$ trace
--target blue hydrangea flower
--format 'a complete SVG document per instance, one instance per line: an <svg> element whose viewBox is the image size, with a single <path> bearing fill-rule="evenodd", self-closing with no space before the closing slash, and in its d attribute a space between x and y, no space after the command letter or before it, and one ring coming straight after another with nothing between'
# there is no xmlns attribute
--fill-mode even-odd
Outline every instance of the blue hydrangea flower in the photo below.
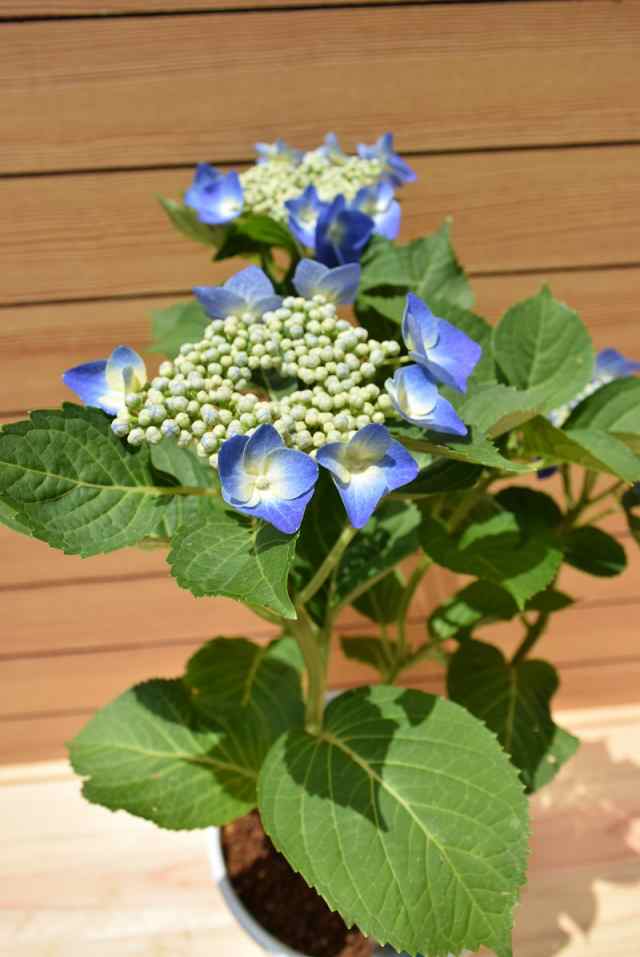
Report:
<svg viewBox="0 0 640 957"><path fill-rule="evenodd" d="M317 223L315 237L315 256L322 263L329 267L333 267L347 263L358 262L374 230L374 222L370 217L359 211L347 208L345 197L339 194L333 201L320 215Z"/></svg>
<svg viewBox="0 0 640 957"><path fill-rule="evenodd" d="M618 351L612 348L607 348L600 351L596 357L594 378L603 384L605 384L616 379L630 376L640 372L640 363L626 358Z"/></svg>
<svg viewBox="0 0 640 957"><path fill-rule="evenodd" d="M252 265L242 270L225 282L223 286L213 287L202 286L194 287L194 294L208 315L215 319L223 319L229 316L239 316L248 314L257 319L266 312L278 309L282 302L282 298L274 293L274 288L270 280L260 268Z"/></svg>
<svg viewBox="0 0 640 957"><path fill-rule="evenodd" d="M395 194L393 186L389 181L383 181L373 186L364 187L359 190L351 206L370 216L374 223L376 233L388 239L392 240L396 238L400 229L401 215L401 208L399 202L394 198Z"/></svg>
<svg viewBox="0 0 640 957"><path fill-rule="evenodd" d="M328 208L329 204L321 201L314 186L310 185L297 198L285 201L284 205L289 212L288 223L290 229L295 238L305 247L312 249L314 247L316 227L320 214Z"/></svg>
<svg viewBox="0 0 640 957"><path fill-rule="evenodd" d="M384 425L370 424L359 430L348 443L330 443L317 450L318 463L330 471L333 481L345 507L350 522L356 528L361 528L367 523L381 498L386 494L414 480L419 472L418 464L404 447L392 438Z"/></svg>
<svg viewBox="0 0 640 957"><path fill-rule="evenodd" d="M262 163L275 160L280 160L293 163L297 165L301 160L303 156L303 152L288 145L282 138L278 138L275 142L271 143L261 142L256 143L255 146L258 157L257 162Z"/></svg>
<svg viewBox="0 0 640 957"><path fill-rule="evenodd" d="M393 405L402 418L417 426L430 430L462 436L466 435L468 430L449 401L440 395L436 385L421 365L407 365L397 369L392 379L386 380L385 387Z"/></svg>
<svg viewBox="0 0 640 957"><path fill-rule="evenodd" d="M312 496L319 471L316 462L305 453L285 447L282 438L272 425L261 425L251 436L237 435L224 441L219 452L218 467L223 498L231 506L245 515L261 518L283 533L291 534L299 529L307 505Z"/></svg>
<svg viewBox="0 0 640 957"><path fill-rule="evenodd" d="M302 259L297 267L293 279L294 286L299 295L307 299L311 299L318 294L322 295L330 301L337 303L349 304L354 302L357 294L361 271L359 263L350 263L331 269L321 263L308 259Z"/></svg>
<svg viewBox="0 0 640 957"><path fill-rule="evenodd" d="M232 171L226 174L207 164L198 164L192 184L184 195L184 203L195 211L200 221L209 225L217 225L229 222L242 213L243 203L243 190L238 174Z"/></svg>
<svg viewBox="0 0 640 957"><path fill-rule="evenodd" d="M323 143L315 152L321 156L335 160L340 160L346 157L346 155L341 148L337 137L335 133L330 132L325 135Z"/></svg>
<svg viewBox="0 0 640 957"><path fill-rule="evenodd" d="M116 415L124 405L124 400L127 393L140 391L147 381L147 377L145 363L135 350L126 346L117 346L108 359L98 360L79 365L63 373L63 382L76 393L85 405L97 407L111 415Z"/></svg>
<svg viewBox="0 0 640 957"><path fill-rule="evenodd" d="M466 391L468 378L481 358L482 350L478 344L459 329L445 320L434 315L426 304L416 294L408 293L402 323L402 334L412 359L427 370L433 379L462 392Z"/></svg>
<svg viewBox="0 0 640 957"><path fill-rule="evenodd" d="M358 144L358 154L365 159L376 159L382 162L385 174L394 185L402 185L416 180L416 173L393 149L393 133L387 132L372 145Z"/></svg>

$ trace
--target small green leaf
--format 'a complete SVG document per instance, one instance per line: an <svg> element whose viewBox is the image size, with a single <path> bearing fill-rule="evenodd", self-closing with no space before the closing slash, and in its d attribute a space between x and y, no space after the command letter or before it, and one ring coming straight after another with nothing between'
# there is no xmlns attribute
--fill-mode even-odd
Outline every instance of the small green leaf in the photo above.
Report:
<svg viewBox="0 0 640 957"><path fill-rule="evenodd" d="M197 596L224 595L245 603L272 611L286 618L296 618L295 610L288 593L288 575L294 557L296 536L286 536L268 524L254 522L220 505L204 522L198 520L191 524L181 526L173 538L168 560L177 583Z"/></svg>
<svg viewBox="0 0 640 957"><path fill-rule="evenodd" d="M259 778L259 808L266 831L290 863L350 925L356 923L365 934L414 956L418 951L437 957L488 947L499 957L510 957L513 911L525 874L528 838L527 805L518 776L492 734L463 708L428 694L382 685L357 689L335 699L327 708L323 730L318 736L295 730L281 737L269 752Z"/></svg>
<svg viewBox="0 0 640 957"><path fill-rule="evenodd" d="M393 571L378 581L354 602L354 607L362 614L379 623L388 624L396 620L398 616L404 593L404 588L397 571Z"/></svg>
<svg viewBox="0 0 640 957"><path fill-rule="evenodd" d="M87 556L104 553L136 543L154 532L172 498L170 490L157 482L152 470L148 449L132 450L111 432L109 417L97 410L66 404L59 410L34 411L28 420L5 426L0 435L0 499L34 535L69 554Z"/></svg>
<svg viewBox="0 0 640 957"><path fill-rule="evenodd" d="M493 347L495 361L510 385L529 392L532 400L545 412L562 405L575 397L591 380L594 360L592 343L588 331L576 313L554 298L548 288L544 287L536 296L518 303L508 310L494 330Z"/></svg>
<svg viewBox="0 0 640 957"><path fill-rule="evenodd" d="M524 609L528 599L545 588L554 579L562 560L562 549L550 531L543 526L533 533L521 515L499 507L499 503L476 508L464 528L456 534L450 534L442 522L430 516L425 516L420 532L421 544L425 551L434 561L459 573L472 575L501 586L511 594L520 609Z"/></svg>
<svg viewBox="0 0 640 957"><path fill-rule="evenodd" d="M640 378L629 377L614 381L602 387L579 404L571 415L566 424L567 430L578 429L598 430L612 433L629 445L635 452L640 452Z"/></svg>
<svg viewBox="0 0 640 957"><path fill-rule="evenodd" d="M510 593L498 585L485 581L474 581L462 589L434 610L428 620L428 628L431 635L438 640L442 640L465 635L478 627L499 621L510 620L518 613L518 606Z"/></svg>
<svg viewBox="0 0 640 957"><path fill-rule="evenodd" d="M594 429L571 429L566 431L555 427L545 418L537 417L522 425L523 453L541 458L545 464L556 464L561 463L581 465L589 469L614 475L630 483L640 480L640 457L636 456L624 443L614 436Z"/></svg>
<svg viewBox="0 0 640 957"><path fill-rule="evenodd" d="M175 228L189 238L205 245L216 247L221 243L225 231L224 227L206 225L199 220L195 211L181 203L167 198L158 197L159 202Z"/></svg>
<svg viewBox="0 0 640 957"><path fill-rule="evenodd" d="M171 359L178 355L181 346L187 342L197 342L202 340L206 328L210 320L198 302L193 300L188 302L176 304L161 310L157 310L152 313L152 343L148 351L162 354Z"/></svg>
<svg viewBox="0 0 640 957"><path fill-rule="evenodd" d="M514 473L520 473L530 471L529 467L505 458L496 448L492 441L475 426L470 426L468 436L461 438L423 430L404 422L389 422L388 426L390 433L410 450L429 453L435 456L452 459L456 461L490 467Z"/></svg>
<svg viewBox="0 0 640 957"><path fill-rule="evenodd" d="M266 215L253 214L243 216L234 223L237 234L246 236L250 239L269 247L281 247L297 255L296 242L286 226Z"/></svg>
<svg viewBox="0 0 640 957"><path fill-rule="evenodd" d="M383 642L378 638L363 636L361 637L342 637L340 640L342 651L347 658L369 666L378 672L384 680L388 675L394 663L394 659Z"/></svg>
<svg viewBox="0 0 640 957"><path fill-rule="evenodd" d="M542 760L534 772L531 791L536 792L551 782L564 764L574 756L580 745L580 739L555 724L553 737Z"/></svg>
<svg viewBox="0 0 640 957"><path fill-rule="evenodd" d="M483 471L483 466L443 458L437 460L419 473L418 477L412 482L402 487L401 494L413 497L418 497L470 488L475 485Z"/></svg>
<svg viewBox="0 0 640 957"><path fill-rule="evenodd" d="M528 392L519 390L497 383L492 383L477 386L469 392L468 396L460 405L459 412L465 424L475 426L490 438L496 438L536 416L540 410L535 398Z"/></svg>
<svg viewBox="0 0 640 957"><path fill-rule="evenodd" d="M622 545L614 538L599 528L591 526L582 526L572 530L564 537L563 542L566 562L576 568L588 574L603 577L609 577L617 575L623 572L627 564L626 554Z"/></svg>
<svg viewBox="0 0 640 957"><path fill-rule="evenodd" d="M640 485L625 492L622 498L622 503L625 513L629 530L635 542L640 546L640 514L636 512L636 508L640 510Z"/></svg>
<svg viewBox="0 0 640 957"><path fill-rule="evenodd" d="M122 809L169 829L189 829L225 824L255 807L257 770L248 765L242 736L231 737L223 727L205 721L195 710L188 690L180 679L170 680L155 679L133 687L96 713L69 745L70 759L75 772L84 778L83 793L87 800L113 810Z"/></svg>
<svg viewBox="0 0 640 957"><path fill-rule="evenodd" d="M514 666L505 659L501 651L491 645L474 640L463 641L450 661L447 678L448 696L465 707L495 733L521 774L528 791L534 790L537 771L551 749L555 734L555 728L550 711L550 701L558 686L557 673L551 665L541 660L526 660Z"/></svg>

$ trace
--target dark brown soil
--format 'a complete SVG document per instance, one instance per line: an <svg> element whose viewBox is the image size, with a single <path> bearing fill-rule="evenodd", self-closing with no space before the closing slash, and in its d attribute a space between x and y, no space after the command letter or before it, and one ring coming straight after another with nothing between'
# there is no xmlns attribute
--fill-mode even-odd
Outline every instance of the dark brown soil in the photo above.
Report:
<svg viewBox="0 0 640 957"><path fill-rule="evenodd" d="M295 873L282 855L278 853L264 831L256 811L223 828L222 846L230 878L234 888L247 909L262 926L283 943L309 957L372 957L374 944L355 929L349 930L339 916L333 912L301 876Z"/></svg>

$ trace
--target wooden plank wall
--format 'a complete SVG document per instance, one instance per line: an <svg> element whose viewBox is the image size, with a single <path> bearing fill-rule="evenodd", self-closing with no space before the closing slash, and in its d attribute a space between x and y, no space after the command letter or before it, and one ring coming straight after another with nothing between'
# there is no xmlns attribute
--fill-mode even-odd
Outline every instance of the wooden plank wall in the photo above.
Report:
<svg viewBox="0 0 640 957"><path fill-rule="evenodd" d="M492 317L548 280L556 294L581 310L598 346L613 345L640 358L640 4L628 2L409 3L317 0L0 0L0 203L6 225L0 234L0 421L12 421L29 408L56 405L66 396L58 376L64 367L102 355L121 340L144 349L151 310L185 296L192 285L227 276L232 265L212 268L205 250L175 236L155 202L155 194L179 195L199 159L234 165L251 160L253 141L280 136L306 148L334 128L348 148L389 128L420 174L418 183L405 190L404 239L434 228L453 213L455 240L476 287L479 310ZM196 600L171 584L161 553L130 550L82 562L0 529L1 649L0 760L21 761L55 756L89 713L131 682L156 674L175 674L198 643L217 632L266 635L265 625L228 601ZM626 576L609 582L567 572L563 584L583 601L560 618L541 647L562 669L564 707L637 701L640 660L637 638L639 563L634 557ZM426 610L454 587L453 576L433 575L412 612L412 635L419 638ZM344 687L362 674L337 657L331 675ZM441 675L425 667L411 681L426 688L441 687ZM511 629L495 630L507 648L516 640ZM359 631L363 623L352 615L344 627ZM620 521L611 530L625 537Z"/></svg>

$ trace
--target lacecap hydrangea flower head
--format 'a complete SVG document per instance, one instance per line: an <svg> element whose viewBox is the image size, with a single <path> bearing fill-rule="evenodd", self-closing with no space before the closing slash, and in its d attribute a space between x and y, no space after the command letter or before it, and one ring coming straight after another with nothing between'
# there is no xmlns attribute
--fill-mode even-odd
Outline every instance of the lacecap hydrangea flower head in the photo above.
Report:
<svg viewBox="0 0 640 957"><path fill-rule="evenodd" d="M413 480L419 471L416 461L387 428L402 419L426 430L463 437L467 430L451 402L439 391L442 384L463 392L481 353L480 347L461 331L432 313L418 297L408 294L402 330L406 353L397 341L372 339L367 330L338 315L337 306L355 301L361 268L356 263L330 267L304 258L298 265L292 282L298 295L278 297L269 278L255 265L242 270L219 287L196 286L194 292L210 319L201 341L184 343L176 359L161 363L157 375L148 382L142 359L130 348L119 346L108 359L76 367L64 374L64 381L85 402L113 415L112 430L134 447L168 440L192 449L218 471L224 501L244 514L265 520L285 534L298 530L322 467L330 474L353 527L365 525L383 496Z"/></svg>
<svg viewBox="0 0 640 957"><path fill-rule="evenodd" d="M246 171L225 173L207 164L198 164L192 184L184 194L184 202L203 224L222 226L242 216L260 215L270 217L288 228L303 252L311 253L316 259L329 266L358 261L372 236L379 235L389 239L397 238L402 211L396 197L397 188L416 179L415 173L394 150L392 134L386 133L373 145L359 144L356 156L342 152L335 134L329 133L321 147L305 152L289 147L283 140L257 144L258 161Z"/></svg>

